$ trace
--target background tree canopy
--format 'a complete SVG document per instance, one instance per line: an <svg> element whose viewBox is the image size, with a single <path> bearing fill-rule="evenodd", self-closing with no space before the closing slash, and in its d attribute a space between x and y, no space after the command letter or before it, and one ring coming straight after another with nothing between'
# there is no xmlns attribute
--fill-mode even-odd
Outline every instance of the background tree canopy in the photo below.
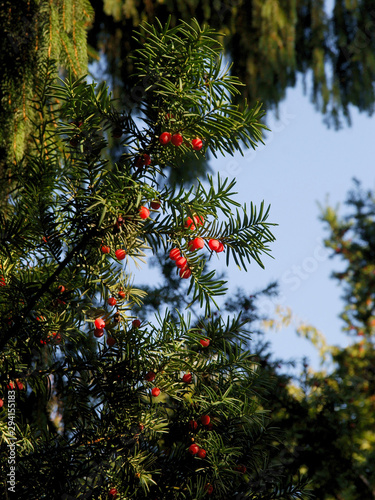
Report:
<svg viewBox="0 0 375 500"><path fill-rule="evenodd" d="M155 2L135 0L92 0L95 13L94 25L89 32L89 44L105 53L108 74L112 76L112 83L118 97L123 89L127 89L132 66L127 54L136 47L131 31L145 20L153 23L156 17L165 22L170 14L172 26L181 18L188 22L194 15L200 23L206 22L226 35L223 41L228 55L233 62L233 73L245 84L241 98L245 97L251 102L261 99L267 109L274 107L284 98L287 88L296 84L298 73L302 74L313 102L323 114L327 125L341 126L343 117L350 123L350 104L372 115L374 109L375 53L375 8L372 0L335 0L333 11L327 12L332 3L321 0L201 0L160 0Z"/></svg>

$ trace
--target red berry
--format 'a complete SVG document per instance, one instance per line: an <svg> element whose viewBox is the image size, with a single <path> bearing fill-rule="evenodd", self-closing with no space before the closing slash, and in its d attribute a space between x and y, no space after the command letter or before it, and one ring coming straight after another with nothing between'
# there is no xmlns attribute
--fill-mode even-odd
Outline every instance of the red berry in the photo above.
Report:
<svg viewBox="0 0 375 500"><path fill-rule="evenodd" d="M125 292L122 290L121 289L118 293L119 298L124 299L126 296Z"/></svg>
<svg viewBox="0 0 375 500"><path fill-rule="evenodd" d="M166 145L167 144L171 141L172 137L172 135L168 132L164 132L160 135L159 140L162 145Z"/></svg>
<svg viewBox="0 0 375 500"><path fill-rule="evenodd" d="M17 380L16 383L17 389L19 390L23 390L24 388L24 387L23 383Z"/></svg>
<svg viewBox="0 0 375 500"><path fill-rule="evenodd" d="M189 250L191 251L195 251L204 247L204 241L202 238L196 237L198 238L195 238L188 243Z"/></svg>
<svg viewBox="0 0 375 500"><path fill-rule="evenodd" d="M151 371L149 371L145 376L145 380L152 382L155 378L156 376L155 372Z"/></svg>
<svg viewBox="0 0 375 500"><path fill-rule="evenodd" d="M65 286L61 285L58 287L59 293L64 293L66 290Z"/></svg>
<svg viewBox="0 0 375 500"><path fill-rule="evenodd" d="M105 323L103 319L101 318L97 318L95 321L95 326L97 329L101 329L105 328Z"/></svg>
<svg viewBox="0 0 375 500"><path fill-rule="evenodd" d="M191 373L187 373L183 375L182 380L183 382L187 383L191 383L192 381L192 375Z"/></svg>
<svg viewBox="0 0 375 500"><path fill-rule="evenodd" d="M193 231L197 228L196 227L193 222L195 222L190 218L192 217L188 217L186 220L184 227L189 229Z"/></svg>
<svg viewBox="0 0 375 500"><path fill-rule="evenodd" d="M177 147L181 146L181 145L183 142L183 138L181 134L177 133L173 135L171 139L173 145Z"/></svg>
<svg viewBox="0 0 375 500"><path fill-rule="evenodd" d="M132 326L135 328L139 328L141 325L141 321L138 319L136 319L132 321Z"/></svg>
<svg viewBox="0 0 375 500"><path fill-rule="evenodd" d="M242 465L238 465L236 468L236 470L243 474L245 474L247 470L246 466Z"/></svg>
<svg viewBox="0 0 375 500"><path fill-rule="evenodd" d="M161 391L160 390L158 387L154 387L151 392L151 393L153 397L157 397L159 396Z"/></svg>
<svg viewBox="0 0 375 500"><path fill-rule="evenodd" d="M148 218L150 214L150 210L143 206L139 209L139 212L140 218L144 220Z"/></svg>
<svg viewBox="0 0 375 500"><path fill-rule="evenodd" d="M4 402L0 397L0 408L3 407Z"/></svg>
<svg viewBox="0 0 375 500"><path fill-rule="evenodd" d="M178 248L173 248L169 253L169 258L172 260L176 260L181 256L180 251Z"/></svg>
<svg viewBox="0 0 375 500"><path fill-rule="evenodd" d="M189 451L192 455L196 455L197 454L199 450L199 446L195 444L193 444L189 446Z"/></svg>
<svg viewBox="0 0 375 500"><path fill-rule="evenodd" d="M108 246L103 245L101 248L102 253L107 254L111 253L110 252L110 247Z"/></svg>
<svg viewBox="0 0 375 500"><path fill-rule="evenodd" d="M191 141L191 142L193 149L197 151L201 150L203 146L202 140L200 138L196 138Z"/></svg>
<svg viewBox="0 0 375 500"><path fill-rule="evenodd" d="M115 306L117 302L117 301L115 297L112 297L108 298L108 304L111 306Z"/></svg>
<svg viewBox="0 0 375 500"><path fill-rule="evenodd" d="M216 252L219 253L223 251L224 250L224 246L222 242L219 242L219 247Z"/></svg>
<svg viewBox="0 0 375 500"><path fill-rule="evenodd" d="M143 159L144 165L148 166L149 165L151 164L151 160L150 155L149 156L146 152L144 155L143 153Z"/></svg>
<svg viewBox="0 0 375 500"><path fill-rule="evenodd" d="M160 202L155 200L156 201L152 201L150 204L151 208L155 210L158 210L159 209L161 205L160 206Z"/></svg>
<svg viewBox="0 0 375 500"><path fill-rule="evenodd" d="M210 417L207 415L202 415L201 417L201 421L204 426L209 425L210 421Z"/></svg>
<svg viewBox="0 0 375 500"><path fill-rule="evenodd" d="M206 451L204 449L200 448L197 454L198 457L202 459L204 459L206 456Z"/></svg>
<svg viewBox="0 0 375 500"><path fill-rule="evenodd" d="M96 328L94 331L94 336L98 338L102 337L104 333L104 330L102 329Z"/></svg>
<svg viewBox="0 0 375 500"><path fill-rule="evenodd" d="M52 334L54 338L53 339L56 344L57 344L61 343L61 335L58 333L57 332L53 332Z"/></svg>
<svg viewBox="0 0 375 500"><path fill-rule="evenodd" d="M107 340L107 345L110 347L114 346L116 344L116 340L112 337L108 337Z"/></svg>
<svg viewBox="0 0 375 500"><path fill-rule="evenodd" d="M14 390L15 389L15 385L13 381L10 381L8 385L7 383L7 388L11 390Z"/></svg>
<svg viewBox="0 0 375 500"><path fill-rule="evenodd" d="M190 420L189 422L189 426L192 431L194 431L198 428L198 424L197 421L194 420Z"/></svg>
<svg viewBox="0 0 375 500"><path fill-rule="evenodd" d="M126 254L125 250L123 249L118 249L117 251L116 249L115 255L118 260L123 260L125 258Z"/></svg>
<svg viewBox="0 0 375 500"><path fill-rule="evenodd" d="M203 347L208 347L210 344L210 340L208 339L202 339L201 338L200 343L202 346Z"/></svg>
<svg viewBox="0 0 375 500"><path fill-rule="evenodd" d="M176 266L181 269L185 267L187 263L187 259L184 257L182 256L175 260L176 264Z"/></svg>
<svg viewBox="0 0 375 500"><path fill-rule="evenodd" d="M220 246L220 242L218 240L214 239L210 239L209 242L209 246L212 251L218 252L218 250Z"/></svg>
<svg viewBox="0 0 375 500"><path fill-rule="evenodd" d="M205 490L206 490L208 495L211 495L213 492L213 486L209 483L208 482L205 486Z"/></svg>
<svg viewBox="0 0 375 500"><path fill-rule="evenodd" d="M189 268L185 267L186 268L181 268L179 273L180 277L184 279L188 279L191 275L191 270Z"/></svg>
<svg viewBox="0 0 375 500"><path fill-rule="evenodd" d="M114 500L117 496L118 493L116 488L111 488L108 493L109 496L111 500Z"/></svg>

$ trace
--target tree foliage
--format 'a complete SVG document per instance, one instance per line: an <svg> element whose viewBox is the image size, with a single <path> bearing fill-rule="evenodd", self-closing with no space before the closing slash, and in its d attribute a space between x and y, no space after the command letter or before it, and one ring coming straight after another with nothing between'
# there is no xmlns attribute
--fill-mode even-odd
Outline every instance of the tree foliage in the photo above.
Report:
<svg viewBox="0 0 375 500"><path fill-rule="evenodd" d="M101 1L93 0L92 4L96 13L96 20L89 34L90 43L104 51L108 65L107 70L113 77L114 88L118 88L119 96L122 88L127 88L128 75L132 72L132 62L126 58L133 45L132 32L144 19L154 23L156 17L165 22L170 14L173 26L181 19L189 22L193 14L201 24L207 22L225 35L224 41L228 57L233 61L233 74L239 77L246 85L242 90L242 96L253 102L262 99L268 109L275 107L285 98L287 88L295 86L298 75L302 75L313 102L323 114L328 125L341 127L343 120L350 122L350 107L353 106L372 115L374 108L375 47L374 36L375 10L371 0L351 1L335 0L332 12L328 11L327 2L302 0L295 1L227 0L218 1L206 0L199 2L188 0L143 3L136 0L109 0ZM131 100L138 97L134 94L126 97Z"/></svg>
<svg viewBox="0 0 375 500"><path fill-rule="evenodd" d="M206 267L211 240L219 239L225 253L244 265L254 259L259 265L273 238L267 210L242 209L234 198L234 182L210 178L186 191L165 182L164 169L183 162L186 155L198 158L209 150L233 153L242 143L255 147L261 138L260 105L241 110L230 102L230 94L235 92L239 80L219 68L221 48L214 31L195 22L172 28L145 24L141 34L143 47L134 55L135 75L143 79L146 61L151 81L139 109L140 118L135 120L129 110L117 111L106 86L71 75L56 83L53 62L47 62L40 68L32 106L39 117L31 148L15 163L14 188L2 214L0 243L1 377L1 443L16 447L15 486L7 481L8 447L1 447L2 492L26 499L114 498L113 487L118 498L229 498L308 498L303 479L285 477L270 453L279 438L260 405L256 387L262 385L240 314L228 319L213 316L215 297L224 293L225 282ZM154 321L139 321L134 312L147 299L145 291L133 285L132 271L146 259L149 252L163 251L165 256L172 246L177 249L183 262L177 272L188 281L186 295L202 317L198 325L186 311L159 311ZM103 153L111 135L122 152L115 163ZM165 132L183 139L180 145L159 140ZM170 55L176 46L185 58L178 66ZM189 243L198 237L205 247L194 251ZM192 140L201 138L203 147L194 149Z"/></svg>

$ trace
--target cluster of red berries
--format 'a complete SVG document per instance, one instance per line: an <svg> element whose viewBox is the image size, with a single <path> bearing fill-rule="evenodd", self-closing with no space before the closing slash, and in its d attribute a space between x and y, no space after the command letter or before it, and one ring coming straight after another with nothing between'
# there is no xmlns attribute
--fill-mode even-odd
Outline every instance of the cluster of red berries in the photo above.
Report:
<svg viewBox="0 0 375 500"><path fill-rule="evenodd" d="M105 325L105 321L101 318L97 318L94 323L95 325L95 329L94 333L95 337L99 338L103 336L104 332Z"/></svg>
<svg viewBox="0 0 375 500"><path fill-rule="evenodd" d="M201 422L208 430L212 430L213 426L212 422L211 424L211 419L209 415L202 415L201 418ZM192 431L196 431L198 427L198 422L195 420L190 420L189 422L189 426Z"/></svg>
<svg viewBox="0 0 375 500"><path fill-rule="evenodd" d="M10 381L8 385L7 383L7 388L10 390L16 390L14 389L20 390L24 390L25 388L22 382L17 379L14 381L16 382Z"/></svg>
<svg viewBox="0 0 375 500"><path fill-rule="evenodd" d="M196 444L195 443L189 446L189 451L193 456L196 455L200 458L203 459L205 458L207 453L205 452L207 451L202 448L201 448Z"/></svg>
<svg viewBox="0 0 375 500"><path fill-rule="evenodd" d="M180 251L178 248L174 248L169 252L169 256L171 260L175 261L176 265L180 270L179 273L180 277L186 279L190 277L191 275L191 271L189 267L188 266L187 259L181 255Z"/></svg>
<svg viewBox="0 0 375 500"><path fill-rule="evenodd" d="M145 376L145 380L151 382L153 382L154 381L156 377L156 373L153 371L149 371ZM154 397L158 397L160 395L161 391L158 387L154 387L151 391L151 395Z"/></svg>
<svg viewBox="0 0 375 500"><path fill-rule="evenodd" d="M172 135L171 133L166 131L167 132L164 132L160 135L159 140L160 144L165 145L167 145L170 141L174 146L178 147L181 146L184 140L182 135L180 133L176 133ZM197 137L191 141L191 145L194 151L199 151L201 150L203 146L203 141L199 138Z"/></svg>
<svg viewBox="0 0 375 500"><path fill-rule="evenodd" d="M55 344L60 344L61 342L61 336L60 334L56 332L51 332L53 333L48 334L46 340L42 339L40 340L40 344L45 345L52 342Z"/></svg>

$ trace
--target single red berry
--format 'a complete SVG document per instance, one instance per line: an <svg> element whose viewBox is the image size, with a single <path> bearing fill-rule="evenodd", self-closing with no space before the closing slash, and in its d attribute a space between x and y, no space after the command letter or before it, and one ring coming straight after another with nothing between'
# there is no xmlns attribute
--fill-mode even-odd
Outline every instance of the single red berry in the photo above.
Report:
<svg viewBox="0 0 375 500"><path fill-rule="evenodd" d="M61 285L58 287L59 293L64 293L66 290L65 286Z"/></svg>
<svg viewBox="0 0 375 500"><path fill-rule="evenodd" d="M191 383L192 381L192 375L191 373L187 373L183 375L182 380L183 382L187 383Z"/></svg>
<svg viewBox="0 0 375 500"><path fill-rule="evenodd" d="M179 273L180 277L184 279L188 279L191 275L191 270L187 267L183 268L181 268Z"/></svg>
<svg viewBox="0 0 375 500"><path fill-rule="evenodd" d="M111 488L108 493L110 499L113 500L116 498L118 493L116 488Z"/></svg>
<svg viewBox="0 0 375 500"><path fill-rule="evenodd" d="M201 150L203 146L202 140L200 138L196 138L191 141L191 142L193 149L197 151Z"/></svg>
<svg viewBox="0 0 375 500"><path fill-rule="evenodd" d="M102 329L96 328L94 331L94 336L98 338L102 337L104 333L104 330Z"/></svg>
<svg viewBox="0 0 375 500"><path fill-rule="evenodd" d="M138 424L140 431L143 431L145 426L143 424L139 423L139 426Z"/></svg>
<svg viewBox="0 0 375 500"><path fill-rule="evenodd" d="M210 418L208 415L202 415L201 417L201 421L204 426L209 425L211 419Z"/></svg>
<svg viewBox="0 0 375 500"><path fill-rule="evenodd" d="M189 229L193 231L197 228L196 227L193 222L195 222L190 218L192 217L188 217L186 220L184 227Z"/></svg>
<svg viewBox="0 0 375 500"><path fill-rule="evenodd" d="M105 321L101 318L97 318L95 321L95 326L97 329L101 329L105 328Z"/></svg>
<svg viewBox="0 0 375 500"><path fill-rule="evenodd" d="M145 153L144 155L143 153L143 161L144 165L149 166L151 163L151 158L149 154Z"/></svg>
<svg viewBox="0 0 375 500"><path fill-rule="evenodd" d="M206 425L207 430L211 431L213 429L213 425L211 421L207 426Z"/></svg>
<svg viewBox="0 0 375 500"><path fill-rule="evenodd" d="M115 297L112 297L108 298L108 304L111 306L115 306L117 302L117 301Z"/></svg>
<svg viewBox="0 0 375 500"><path fill-rule="evenodd" d="M3 399L0 398L0 408L2 408L4 403Z"/></svg>
<svg viewBox="0 0 375 500"><path fill-rule="evenodd" d="M135 328L139 328L141 325L141 321L138 319L136 319L132 321L132 326Z"/></svg>
<svg viewBox="0 0 375 500"><path fill-rule="evenodd" d="M15 389L15 385L13 381L10 381L8 385L7 383L7 388L11 390L14 390Z"/></svg>
<svg viewBox="0 0 375 500"><path fill-rule="evenodd" d="M107 340L107 345L110 347L114 346L116 344L116 340L112 337L108 337Z"/></svg>
<svg viewBox="0 0 375 500"><path fill-rule="evenodd" d="M190 251L195 251L203 248L204 246L204 241L202 238L196 237L198 238L195 238L188 243L188 246Z"/></svg>
<svg viewBox="0 0 375 500"><path fill-rule="evenodd" d="M192 455L196 455L197 454L199 450L199 446L195 444L193 444L189 446L189 451Z"/></svg>
<svg viewBox="0 0 375 500"><path fill-rule="evenodd" d="M149 371L145 376L145 380L152 382L155 378L156 376L155 372L151 371Z"/></svg>
<svg viewBox="0 0 375 500"><path fill-rule="evenodd" d="M160 207L161 206L159 201L155 200L150 203L151 208L155 210L158 210Z"/></svg>
<svg viewBox="0 0 375 500"><path fill-rule="evenodd" d="M219 242L219 247L216 252L219 253L223 251L224 250L224 246L222 242Z"/></svg>
<svg viewBox="0 0 375 500"><path fill-rule="evenodd" d="M123 249L118 249L117 251L116 249L115 255L118 260L123 260L125 258L126 254L125 250Z"/></svg>
<svg viewBox="0 0 375 500"><path fill-rule="evenodd" d="M184 257L182 256L175 260L176 264L176 266L181 269L185 267L187 263L187 259Z"/></svg>
<svg viewBox="0 0 375 500"><path fill-rule="evenodd" d="M105 245L104 244L101 248L102 253L107 254L111 253L110 252L110 247Z"/></svg>
<svg viewBox="0 0 375 500"><path fill-rule="evenodd" d="M208 495L211 495L213 492L213 486L209 483L208 482L205 486L205 489Z"/></svg>
<svg viewBox="0 0 375 500"><path fill-rule="evenodd" d="M24 387L23 383L17 380L16 383L17 389L19 390L23 390L24 388Z"/></svg>
<svg viewBox="0 0 375 500"><path fill-rule="evenodd" d="M192 431L194 431L198 428L198 424L197 421L194 420L190 420L189 422L189 426Z"/></svg>
<svg viewBox="0 0 375 500"><path fill-rule="evenodd" d="M159 140L159 142L163 145L164 145L168 144L171 140L172 139L172 135L168 132L164 132L160 135Z"/></svg>
<svg viewBox="0 0 375 500"><path fill-rule="evenodd" d="M143 206L139 209L139 212L140 218L144 220L148 218L150 214L150 210Z"/></svg>
<svg viewBox="0 0 375 500"><path fill-rule="evenodd" d="M217 252L220 246L220 242L218 240L214 239L210 239L209 242L209 246L211 250Z"/></svg>
<svg viewBox="0 0 375 500"><path fill-rule="evenodd" d="M61 342L61 334L56 332L53 332L52 335L53 335L53 339L55 343L56 344L60 344Z"/></svg>
<svg viewBox="0 0 375 500"><path fill-rule="evenodd" d="M203 347L208 347L210 344L210 340L208 339L202 339L201 338L200 343L202 346Z"/></svg>
<svg viewBox="0 0 375 500"><path fill-rule="evenodd" d="M169 258L172 260L176 260L181 256L180 251L178 248L174 248L170 250L169 254Z"/></svg>
<svg viewBox="0 0 375 500"><path fill-rule="evenodd" d="M160 390L158 387L154 387L151 392L151 393L153 397L157 397L159 396L161 391Z"/></svg>
<svg viewBox="0 0 375 500"><path fill-rule="evenodd" d="M118 293L119 298L124 299L126 296L125 292L122 290L121 289Z"/></svg>
<svg viewBox="0 0 375 500"><path fill-rule="evenodd" d="M242 465L238 465L236 468L236 470L243 474L245 474L247 470L246 466Z"/></svg>
<svg viewBox="0 0 375 500"><path fill-rule="evenodd" d="M204 459L206 456L206 451L204 449L200 448L197 454L198 457L202 459Z"/></svg>
<svg viewBox="0 0 375 500"><path fill-rule="evenodd" d="M171 139L173 145L177 147L181 146L181 145L183 142L183 138L181 134L177 133L173 135Z"/></svg>

